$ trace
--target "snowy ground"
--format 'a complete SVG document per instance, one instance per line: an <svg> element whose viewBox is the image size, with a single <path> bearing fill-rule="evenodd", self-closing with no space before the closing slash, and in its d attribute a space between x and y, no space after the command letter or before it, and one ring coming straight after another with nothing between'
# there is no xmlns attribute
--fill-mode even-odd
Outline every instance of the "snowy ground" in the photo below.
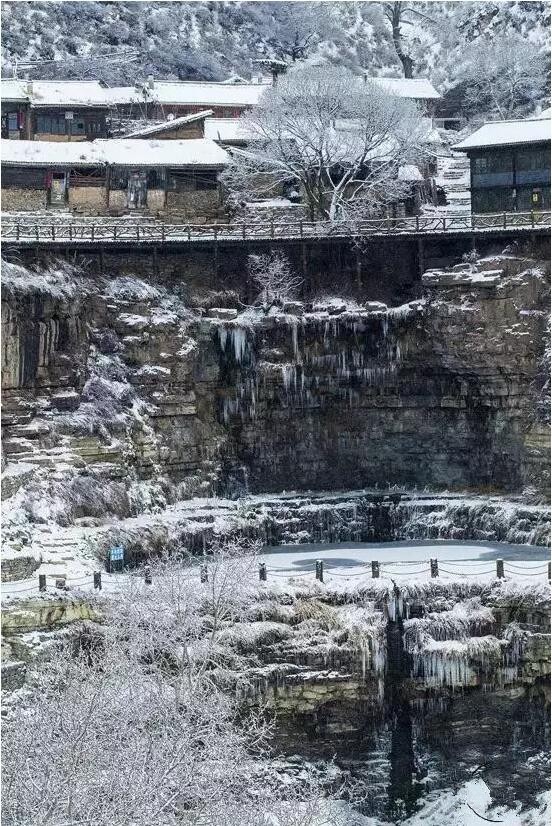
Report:
<svg viewBox="0 0 552 826"><path fill-rule="evenodd" d="M540 794L537 807L524 812L499 806L493 806L489 789L481 778L467 782L457 792L439 790L428 796L419 812L404 821L405 826L480 826L485 822L498 822L506 826L546 826L551 822L550 793ZM365 826L380 826L379 822L367 820Z"/></svg>

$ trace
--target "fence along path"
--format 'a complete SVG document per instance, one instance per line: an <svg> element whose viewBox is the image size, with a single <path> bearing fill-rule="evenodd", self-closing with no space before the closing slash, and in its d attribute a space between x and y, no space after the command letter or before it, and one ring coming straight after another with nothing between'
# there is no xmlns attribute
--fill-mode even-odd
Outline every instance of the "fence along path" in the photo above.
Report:
<svg viewBox="0 0 552 826"><path fill-rule="evenodd" d="M549 228L551 223L551 212L542 212L486 214L482 215L463 214L367 219L355 223L341 222L279 222L275 221L208 224L176 224L153 220L129 219L123 221L109 218L85 219L77 217L67 221L45 220L43 216L26 218L6 215L2 220L1 237L3 241L18 244L62 244L149 243L156 244L170 243L263 240L317 239L401 235L413 235L417 236L473 233L532 231Z"/></svg>
<svg viewBox="0 0 552 826"><path fill-rule="evenodd" d="M311 569L297 571L268 567L263 561L257 564L258 580L312 578L324 582L326 578L336 577L355 580L360 577L393 581L397 576L400 583L406 576L409 580L435 578L450 579L459 578L472 580L480 577L527 581L533 581L534 577L550 582L551 576L551 563L544 560L529 563L497 559L487 561L441 560L433 558L428 560L414 561L392 561L385 563L375 560L368 565L356 566L349 572L341 566L327 566L323 560L316 560ZM42 574L26 580L2 583L3 598L40 596L48 593L52 595L74 590L102 590L106 585L108 590L117 590L117 585L121 583L121 574L141 577L146 585L154 584L151 570L147 565L138 569L131 569L118 573L99 571L72 578L62 574L50 575ZM187 576L199 583L209 582L209 561L187 566Z"/></svg>

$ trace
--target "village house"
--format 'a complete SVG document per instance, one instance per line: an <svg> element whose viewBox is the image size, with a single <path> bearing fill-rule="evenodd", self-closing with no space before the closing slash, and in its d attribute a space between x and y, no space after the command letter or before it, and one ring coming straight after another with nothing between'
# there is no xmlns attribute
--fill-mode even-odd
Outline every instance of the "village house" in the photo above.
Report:
<svg viewBox="0 0 552 826"><path fill-rule="evenodd" d="M550 119L544 114L531 119L488 122L453 148L458 151L466 152L470 160L470 180L472 213L523 212L550 209L550 165L551 131Z"/></svg>
<svg viewBox="0 0 552 826"><path fill-rule="evenodd" d="M400 97L412 100L417 104L424 115L432 117L434 113L436 102L440 100L441 96L428 79L424 78L393 78L371 77L365 72L363 81L372 83L385 91L392 96Z"/></svg>
<svg viewBox="0 0 552 826"><path fill-rule="evenodd" d="M109 90L96 81L38 81L11 79L2 81L1 116L1 138L15 140L60 141L64 142L89 140L108 137L107 122L111 104Z"/></svg>
<svg viewBox="0 0 552 826"><path fill-rule="evenodd" d="M114 87L109 90L111 102L121 119L165 120L169 114L177 118L211 109L216 118L239 118L246 110L258 105L263 92L272 85L272 80L259 76L255 82L168 81L160 81L150 77L145 83L127 87Z"/></svg>
<svg viewBox="0 0 552 826"><path fill-rule="evenodd" d="M160 141L148 139L122 139L98 140L84 144L62 144L54 142L2 141L2 204L5 211L35 211L45 209L73 211L88 215L118 215L130 212L142 212L167 217L175 216L184 221L210 221L217 217L221 203L218 175L227 162L226 152L211 140L199 139Z"/></svg>
<svg viewBox="0 0 552 826"><path fill-rule="evenodd" d="M167 119L161 122L147 121L143 125L128 132L125 137L142 139L153 138L163 140L185 140L206 137L205 122L213 114L212 110L205 110L194 114L188 115L177 118L172 115L168 115Z"/></svg>

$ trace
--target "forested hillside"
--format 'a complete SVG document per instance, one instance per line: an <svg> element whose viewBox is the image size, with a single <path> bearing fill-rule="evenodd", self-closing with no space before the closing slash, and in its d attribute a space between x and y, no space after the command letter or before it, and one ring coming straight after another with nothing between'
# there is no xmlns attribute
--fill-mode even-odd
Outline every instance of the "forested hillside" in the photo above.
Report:
<svg viewBox="0 0 552 826"><path fill-rule="evenodd" d="M135 78L150 72L158 77L223 79L234 71L248 76L256 71L255 59L267 56L335 63L381 75L402 76L405 61L411 63L413 76L428 74L443 92L460 81L469 45L479 41L486 44L510 34L532 44L547 65L550 4L538 2L387 3L371 2L310 3L172 2L136 3L104 2L16 2L3 4L3 74L11 74L16 61L55 61L32 68L31 76L80 77L100 74L109 83L133 82ZM135 62L98 64L93 58L125 46L135 49ZM392 14L400 7L400 57L392 35Z"/></svg>

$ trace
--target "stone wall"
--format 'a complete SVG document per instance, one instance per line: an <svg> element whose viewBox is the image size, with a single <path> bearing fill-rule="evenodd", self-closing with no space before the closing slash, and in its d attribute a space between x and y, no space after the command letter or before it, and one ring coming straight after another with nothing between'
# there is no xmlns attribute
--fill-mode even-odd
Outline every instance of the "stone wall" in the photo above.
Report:
<svg viewBox="0 0 552 826"><path fill-rule="evenodd" d="M2 210L6 212L11 211L34 211L44 209L47 205L47 193L45 189L19 189L10 187L1 189Z"/></svg>
<svg viewBox="0 0 552 826"><path fill-rule="evenodd" d="M201 217L207 220L216 218L220 204L220 196L218 190L197 190L185 192L186 191L168 191L166 199L166 218L170 220L171 214L175 214L184 220L194 219L200 222Z"/></svg>
<svg viewBox="0 0 552 826"><path fill-rule="evenodd" d="M68 203L70 208L82 213L94 215L95 214L105 214L107 207L107 192L104 186L92 187L70 186L68 192Z"/></svg>
<svg viewBox="0 0 552 826"><path fill-rule="evenodd" d="M43 133L35 132L32 139L37 141L56 142L83 142L91 139L86 135L63 135L51 133Z"/></svg>

